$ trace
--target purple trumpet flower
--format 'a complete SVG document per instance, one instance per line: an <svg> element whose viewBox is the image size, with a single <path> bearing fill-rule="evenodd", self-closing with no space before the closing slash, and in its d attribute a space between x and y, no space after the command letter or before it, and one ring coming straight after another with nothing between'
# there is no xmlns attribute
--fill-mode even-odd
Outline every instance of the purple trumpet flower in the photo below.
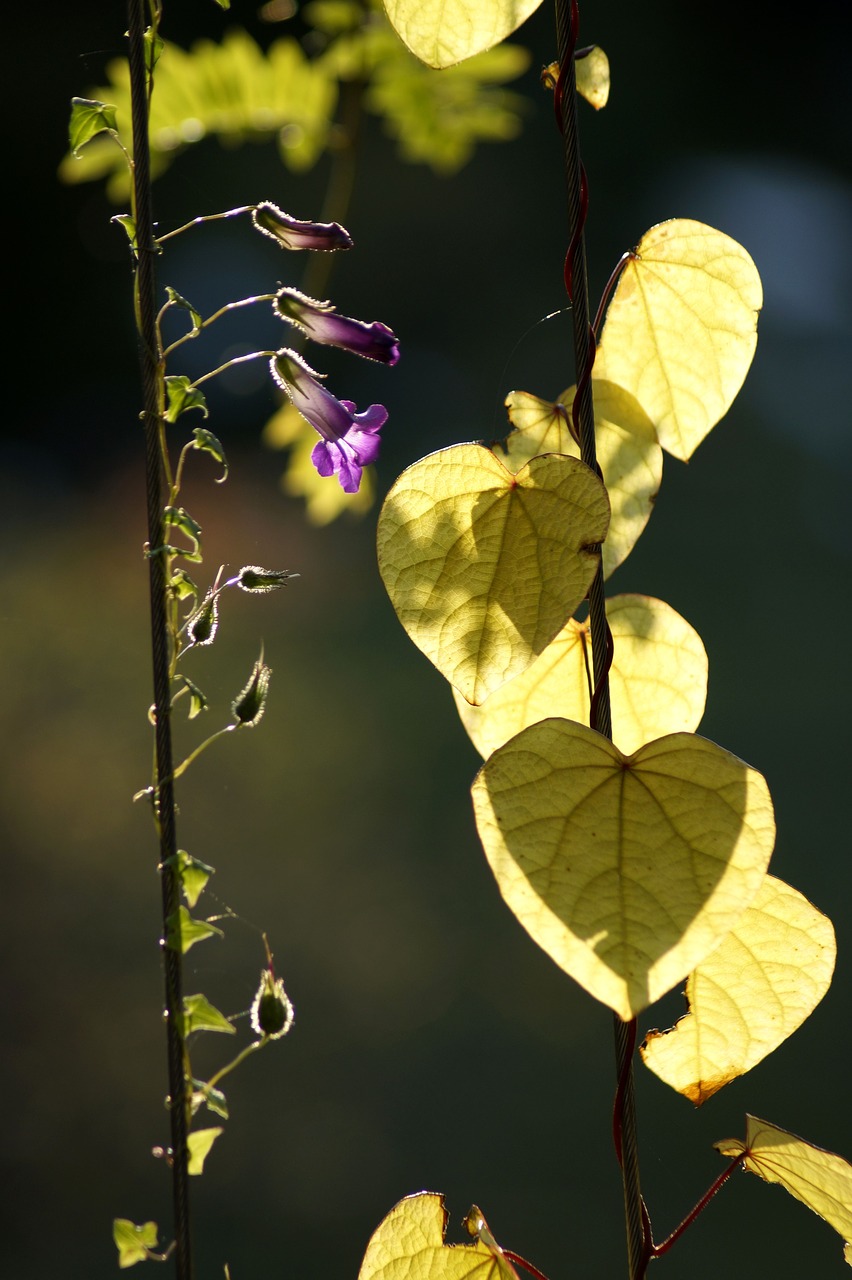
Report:
<svg viewBox="0 0 852 1280"><path fill-rule="evenodd" d="M279 289L273 306L280 318L298 326L309 338L318 343L339 347L354 354L392 366L399 358L398 340L389 328L380 322L367 323L336 314L332 303L315 300L293 288L286 287Z"/></svg>
<svg viewBox="0 0 852 1280"><path fill-rule="evenodd" d="M324 223L298 220L280 210L277 206L267 201L256 206L252 213L252 221L259 231L277 241L282 247L292 250L309 250L332 251L352 248L353 242L347 231L339 223Z"/></svg>
<svg viewBox="0 0 852 1280"><path fill-rule="evenodd" d="M320 476L329 477L336 473L344 492L355 493L359 490L363 468L376 460L380 449L379 431L387 419L387 409L376 403L358 414L354 402L336 399L317 379L321 377L293 350L283 348L273 356L270 367L273 377L299 412L321 436L312 452L311 459Z"/></svg>

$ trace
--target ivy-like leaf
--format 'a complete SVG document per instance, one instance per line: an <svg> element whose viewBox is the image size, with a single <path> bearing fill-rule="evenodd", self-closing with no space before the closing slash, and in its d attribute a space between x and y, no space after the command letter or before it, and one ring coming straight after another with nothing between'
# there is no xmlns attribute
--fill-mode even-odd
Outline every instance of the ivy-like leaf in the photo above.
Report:
<svg viewBox="0 0 852 1280"><path fill-rule="evenodd" d="M775 829L771 799L763 776L717 745L693 734L675 734L659 739L627 757L599 733L571 721L552 719L531 726L497 750L480 770L472 789L478 832L504 900L538 945L585 989L627 1021L665 993L706 958L739 921L760 888L774 845Z"/></svg>
<svg viewBox="0 0 852 1280"><path fill-rule="evenodd" d="M210 1003L202 993L184 997L183 1004L183 1033L185 1037L195 1032L202 1031L219 1032L229 1034L236 1034L236 1029L231 1021Z"/></svg>
<svg viewBox="0 0 852 1280"><path fill-rule="evenodd" d="M200 542L201 528L193 518L182 508L168 506L164 508L163 521L165 529L176 528L188 538L192 544L191 549L172 548L173 552L194 563L200 563L202 559L200 548Z"/></svg>
<svg viewBox="0 0 852 1280"><path fill-rule="evenodd" d="M613 382L635 397L654 425L664 450L687 461L704 437L726 413L743 382L754 355L758 314L762 304L762 286L754 263L744 248L731 238L695 220L673 219L652 228L641 240L632 259L625 266L608 309L595 364L596 375Z"/></svg>
<svg viewBox="0 0 852 1280"><path fill-rule="evenodd" d="M192 381L187 375L171 375L165 377L165 384L168 401L168 405L165 415L165 420L170 423L176 422L179 416L188 410L197 408L201 410L205 418L209 416L205 396L200 389L192 385Z"/></svg>
<svg viewBox="0 0 852 1280"><path fill-rule="evenodd" d="M391 24L403 42L415 56L432 68L447 68L500 43L514 31L539 7L541 0L384 0L384 6Z"/></svg>
<svg viewBox="0 0 852 1280"><path fill-rule="evenodd" d="M177 867L183 893L189 907L194 908L215 869L194 857L184 850L178 850L177 857Z"/></svg>
<svg viewBox="0 0 852 1280"><path fill-rule="evenodd" d="M113 1239L118 1251L118 1267L124 1269L147 1260L151 1251L157 1248L158 1227L156 1222L151 1221L138 1225L129 1220L117 1218L113 1222Z"/></svg>
<svg viewBox="0 0 852 1280"><path fill-rule="evenodd" d="M186 907L181 905L178 909L178 913L169 917L168 922L166 945L173 950L180 950L183 954L187 953L192 946L201 941L214 936L223 937L223 931L203 920L193 919Z"/></svg>
<svg viewBox="0 0 852 1280"><path fill-rule="evenodd" d="M124 214L120 215L115 215L110 218L110 222L120 226L124 229L130 243L131 247L135 252L137 248L136 229L136 223L134 217L129 214Z"/></svg>
<svg viewBox="0 0 852 1280"><path fill-rule="evenodd" d="M399 618L412 640L469 702L479 703L503 683L524 670L560 630L585 596L598 564L597 545L606 537L610 508L603 485L590 469L574 458L552 455L534 458L513 476L488 448L472 443L440 450L412 465L400 476L386 498L379 519L377 537L380 574Z"/></svg>
<svg viewBox="0 0 852 1280"><path fill-rule="evenodd" d="M488 1244L482 1236L469 1244L447 1245L444 1241L449 1216L442 1195L423 1192L402 1199L387 1216L370 1238L357 1280L517 1280L517 1272L496 1243Z"/></svg>
<svg viewBox="0 0 852 1280"><path fill-rule="evenodd" d="M815 1146L787 1131L748 1114L745 1142L735 1139L724 1140L713 1144L722 1155L733 1158L745 1152L744 1168L771 1183L777 1183L835 1228L845 1242L844 1260L852 1265L852 1165L843 1157Z"/></svg>
<svg viewBox="0 0 852 1280"><path fill-rule="evenodd" d="M229 1119L229 1113L226 1096L220 1089L211 1086L206 1082L192 1079L193 1091L191 1102L193 1115L204 1104L210 1111L224 1119Z"/></svg>
<svg viewBox="0 0 852 1280"><path fill-rule="evenodd" d="M192 304L181 295L171 286L166 286L166 291L171 305L189 312L193 326L193 331L198 331L202 328L203 320L202 316Z"/></svg>
<svg viewBox="0 0 852 1280"><path fill-rule="evenodd" d="M674 610L662 601L639 595L621 595L605 602L614 647L613 660L609 675L613 736L625 755L668 733L696 730L704 712L709 661L698 633ZM570 619L563 630L525 671L500 687L478 706L472 706L454 689L456 706L463 724L478 751L484 758L528 726L554 716L589 724L591 655L589 622Z"/></svg>
<svg viewBox="0 0 852 1280"><path fill-rule="evenodd" d="M731 932L687 979L686 996L689 1012L668 1031L650 1031L639 1051L647 1067L698 1107L732 1079L747 1072L792 1035L825 995L831 983L837 949L831 922L792 887L768 874L753 902Z"/></svg>
<svg viewBox="0 0 852 1280"><path fill-rule="evenodd" d="M176 599L183 600L190 598L197 598L198 592L198 587L188 573L181 568L174 568L170 580L170 590Z"/></svg>
<svg viewBox="0 0 852 1280"><path fill-rule="evenodd" d="M77 157L81 148L93 138L104 131L117 132L116 106L100 101L75 97L72 101L72 108L69 126L69 141L72 154Z"/></svg>
<svg viewBox="0 0 852 1280"><path fill-rule="evenodd" d="M191 1132L187 1139L188 1156L188 1174L193 1175L202 1175L205 1161L214 1143L224 1130L221 1126Z"/></svg>
<svg viewBox="0 0 852 1280"><path fill-rule="evenodd" d="M204 428L196 427L193 432L194 437L193 448L211 455L223 468L223 474L217 479L216 483L224 483L229 473L229 467L224 452L223 446L216 436Z"/></svg>

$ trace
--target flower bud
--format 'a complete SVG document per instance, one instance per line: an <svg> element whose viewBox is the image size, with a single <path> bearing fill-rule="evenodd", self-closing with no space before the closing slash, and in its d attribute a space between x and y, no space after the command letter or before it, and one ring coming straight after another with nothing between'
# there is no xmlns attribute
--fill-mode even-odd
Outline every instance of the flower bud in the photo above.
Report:
<svg viewBox="0 0 852 1280"><path fill-rule="evenodd" d="M294 1020L294 1009L285 991L283 981L275 978L271 969L264 969L261 974L261 980L250 1011L251 1026L258 1035L270 1039L280 1038L290 1030Z"/></svg>

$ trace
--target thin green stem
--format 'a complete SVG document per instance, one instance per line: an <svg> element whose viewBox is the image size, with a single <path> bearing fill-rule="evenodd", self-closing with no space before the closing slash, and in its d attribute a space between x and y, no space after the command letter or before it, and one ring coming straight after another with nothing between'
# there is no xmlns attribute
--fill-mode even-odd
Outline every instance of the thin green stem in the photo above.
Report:
<svg viewBox="0 0 852 1280"><path fill-rule="evenodd" d="M243 363L260 358L270 359L278 353L274 350L265 350L251 353L231 359L215 369L197 378L190 386L197 387L203 383L224 372L235 365Z"/></svg>
<svg viewBox="0 0 852 1280"><path fill-rule="evenodd" d="M256 205L246 205L215 214L199 216L171 231L156 237L155 244L160 245L200 224L229 218L248 213L254 212Z"/></svg>
<svg viewBox="0 0 852 1280"><path fill-rule="evenodd" d="M195 748L179 765L175 767L171 775L171 782L175 781L181 777L195 760L211 745L221 737L239 727L235 724L231 724L221 729L206 739Z"/></svg>
<svg viewBox="0 0 852 1280"><path fill-rule="evenodd" d="M207 1089L213 1089L221 1080L238 1066L251 1054L268 1043L269 1038L265 1036L243 1049L232 1061L221 1069L205 1083Z"/></svg>
<svg viewBox="0 0 852 1280"><path fill-rule="evenodd" d="M184 343L198 337L200 333L224 315L231 311L260 302L269 302L274 300L277 295L273 293L255 296L229 303L225 305L201 322L200 326L194 328L176 340L166 348L163 354L167 356ZM158 322L174 304L170 302L165 304L158 317Z"/></svg>
<svg viewBox="0 0 852 1280"><path fill-rule="evenodd" d="M137 260L134 287L134 308L138 325L140 369L144 403L148 545L155 548L163 543L163 490L167 466L163 430L164 372L156 325L156 248L154 244L148 125L150 97L150 75L145 38L145 0L128 0L128 26L133 144L133 209L136 222ZM172 781L172 762L168 564L163 556L148 556L155 719L156 785L154 812L159 841L159 859L162 895L162 937L168 935L168 920L179 911L175 796ZM192 1280L194 1272L191 1235L187 1140L191 1102L185 1067L185 1047L181 1031L182 997L182 958L179 951L163 947L164 996L167 1049L173 1213L177 1280ZM159 20L159 7L153 11L154 28Z"/></svg>

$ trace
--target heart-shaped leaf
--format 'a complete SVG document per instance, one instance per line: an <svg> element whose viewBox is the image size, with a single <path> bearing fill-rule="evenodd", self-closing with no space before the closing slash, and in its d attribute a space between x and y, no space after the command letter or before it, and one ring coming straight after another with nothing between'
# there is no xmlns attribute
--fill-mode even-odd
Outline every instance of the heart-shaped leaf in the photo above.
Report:
<svg viewBox="0 0 852 1280"><path fill-rule="evenodd" d="M655 226L644 236L622 272L607 314L595 365L595 375L615 383L634 396L655 425L663 449L686 461L711 429L724 416L742 384L755 352L757 319L762 302L762 287L754 262L742 246L724 234L693 220L675 219Z"/></svg>
<svg viewBox="0 0 852 1280"><path fill-rule="evenodd" d="M706 696L708 664L705 649L696 631L665 602L639 595L620 595L607 600L606 610L614 645L613 663L609 674L613 735L622 751L629 754L645 744L668 733L696 730L703 714ZM527 726L557 716L587 724L589 720L592 657L588 621L569 620L564 629L526 670L500 687L479 706L472 706L454 690L455 702L463 724L480 754L485 758Z"/></svg>
<svg viewBox="0 0 852 1280"><path fill-rule="evenodd" d="M626 757L603 736L571 721L552 719L530 726L495 752L478 773L472 791L479 836L505 901L536 942L578 983L627 1021L661 996L698 965L737 923L760 887L774 844L774 816L763 776L712 742L690 734L671 734Z"/></svg>
<svg viewBox="0 0 852 1280"><path fill-rule="evenodd" d="M541 0L383 0L389 21L403 42L421 61L434 68L446 68L498 44L518 28L541 5Z"/></svg>
<svg viewBox="0 0 852 1280"><path fill-rule="evenodd" d="M830 1224L845 1241L844 1260L852 1266L852 1165L843 1157L815 1146L789 1132L748 1114L745 1143L737 1139L724 1140L714 1144L721 1154L733 1158L746 1151L743 1167L771 1183L777 1183Z"/></svg>
<svg viewBox="0 0 852 1280"><path fill-rule="evenodd" d="M646 1066L672 1087L699 1106L730 1081L747 1072L788 1038L811 1013L830 987L836 954L835 934L830 921L792 887L767 874L754 901L731 932L687 979L686 996L690 1011L667 1032L650 1031L640 1051Z"/></svg>
<svg viewBox="0 0 852 1280"><path fill-rule="evenodd" d="M475 1280L517 1280L517 1273L486 1230L471 1244L448 1245L444 1243L448 1217L443 1197L436 1193L423 1192L405 1198L388 1214L370 1239L359 1274L359 1280Z"/></svg>
<svg viewBox="0 0 852 1280"><path fill-rule="evenodd" d="M527 666L549 644L585 596L599 562L596 547L606 536L610 510L604 487L590 469L574 458L552 455L534 458L514 476L485 446L466 443L431 454L404 471L387 496L380 515L377 533L379 568L394 608L411 639L468 701L477 703Z"/></svg>
<svg viewBox="0 0 852 1280"><path fill-rule="evenodd" d="M653 425L634 397L611 382L595 379L593 383L597 456L612 508L610 528L602 550L605 576L609 576L627 557L644 529L650 516L662 480L662 453ZM568 427L575 390L572 386L555 403L542 400L525 392L512 392L505 401L514 428L503 445L507 466L515 472L533 456L550 452L579 457L581 452Z"/></svg>

